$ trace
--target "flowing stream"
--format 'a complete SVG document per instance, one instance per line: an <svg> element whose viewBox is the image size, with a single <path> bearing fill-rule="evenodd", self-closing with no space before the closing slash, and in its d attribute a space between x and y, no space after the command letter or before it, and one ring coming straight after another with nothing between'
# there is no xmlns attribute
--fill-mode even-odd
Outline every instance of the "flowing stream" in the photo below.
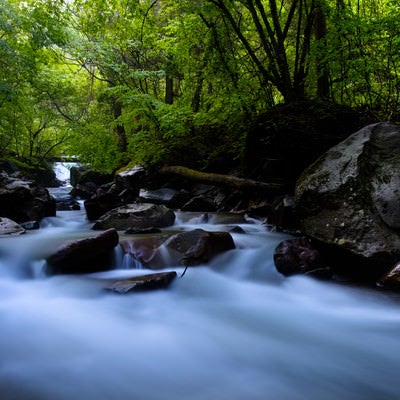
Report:
<svg viewBox="0 0 400 400"><path fill-rule="evenodd" d="M233 234L237 248L214 259L210 265L189 268L183 278L178 278L183 268L177 265L178 276L169 289L121 296L103 291L105 279L112 277L126 277L150 272L142 269L126 269L116 256L115 270L86 276L43 277L43 257L66 238L94 235L83 211L66 211L43 221L41 230L20 236L0 239L0 399L5 400L112 400L116 399L159 400L275 400L320 399L379 400L400 398L399 374L400 358L400 309L398 300L381 292L323 282L304 277L283 278L275 269L272 259L273 247L286 236L267 231L263 225L254 221L241 225L247 234ZM203 223L193 215L179 214L174 228L226 229L221 226Z"/></svg>

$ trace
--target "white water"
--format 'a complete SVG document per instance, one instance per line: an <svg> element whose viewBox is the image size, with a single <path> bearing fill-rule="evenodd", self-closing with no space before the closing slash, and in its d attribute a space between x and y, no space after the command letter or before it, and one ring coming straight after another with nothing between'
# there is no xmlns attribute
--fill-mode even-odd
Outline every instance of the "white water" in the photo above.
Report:
<svg viewBox="0 0 400 400"><path fill-rule="evenodd" d="M79 163L75 162L55 162L53 165L53 169L56 175L56 178L65 186L69 185L70 181L70 169L75 166L79 166Z"/></svg>
<svg viewBox="0 0 400 400"><path fill-rule="evenodd" d="M400 398L398 371L400 364L400 317L399 304L382 293L324 283L302 277L284 278L275 271L272 260L272 251L283 236L265 231L261 224L242 225L248 235L233 235L239 248L213 261L212 265L189 268L183 278L177 278L168 290L120 296L103 292L104 278L146 273L150 271L120 269L87 277L61 276L50 278L41 277L42 258L61 238L88 235L90 226L84 222L82 212L70 211L44 222L41 231L16 238L0 239L0 399L5 400L109 400L120 399L155 400L278 400L343 399L376 400ZM217 229L222 227L195 224L200 220L195 218L184 223L181 229L201 226L206 229ZM177 266L178 276L183 269Z"/></svg>

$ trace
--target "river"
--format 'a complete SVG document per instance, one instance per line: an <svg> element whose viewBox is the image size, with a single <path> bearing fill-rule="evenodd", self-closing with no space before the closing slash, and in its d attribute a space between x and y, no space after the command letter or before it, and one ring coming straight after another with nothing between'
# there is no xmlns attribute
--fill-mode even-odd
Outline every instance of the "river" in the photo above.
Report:
<svg viewBox="0 0 400 400"><path fill-rule="evenodd" d="M39 231L0 240L0 399L5 400L112 400L116 399L159 400L311 400L369 400L400 399L398 372L400 365L400 313L398 300L382 292L318 281L307 277L282 277L275 269L272 259L273 248L286 236L270 232L261 224L251 220L241 225L247 234L233 234L237 248L213 260L209 266L190 267L181 279L182 266L175 266L178 276L169 289L121 296L103 291L104 280L111 277L126 277L150 272L142 269L129 269L116 257L115 270L86 276L68 276L46 277L42 275L43 258L54 246L67 238L94 235L83 211L66 211L43 221ZM224 227L201 222L192 216L178 213L175 229L190 229L194 227L216 230Z"/></svg>

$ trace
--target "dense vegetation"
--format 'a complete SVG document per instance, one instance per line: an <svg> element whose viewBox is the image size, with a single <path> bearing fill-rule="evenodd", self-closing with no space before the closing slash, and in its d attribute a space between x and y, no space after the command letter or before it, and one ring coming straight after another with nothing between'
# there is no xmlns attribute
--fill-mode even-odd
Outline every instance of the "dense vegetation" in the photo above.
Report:
<svg viewBox="0 0 400 400"><path fill-rule="evenodd" d="M0 0L0 157L12 155L19 159L40 160L64 154L73 155L101 170L111 171L128 163L163 163L180 162L189 166L204 167L218 163L223 154L224 162L241 158L245 152L248 124L260 114L283 102L289 104L305 98L327 100L362 110L382 119L397 120L400 103L400 8L398 0L117 0L30 0L24 1Z"/></svg>

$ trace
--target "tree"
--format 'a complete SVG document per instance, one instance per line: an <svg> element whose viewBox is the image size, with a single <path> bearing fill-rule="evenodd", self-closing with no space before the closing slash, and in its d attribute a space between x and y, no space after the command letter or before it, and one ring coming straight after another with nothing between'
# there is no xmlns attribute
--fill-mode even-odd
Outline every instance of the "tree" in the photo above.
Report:
<svg viewBox="0 0 400 400"><path fill-rule="evenodd" d="M242 46L242 50L252 62L259 76L261 84L272 83L287 102L305 97L305 82L308 71L309 56L313 25L316 6L314 1L306 2L299 0L293 0L289 2L282 2L280 7L275 0L265 2L258 0L230 1L216 0L208 0L221 14L225 23L230 29Z"/></svg>

